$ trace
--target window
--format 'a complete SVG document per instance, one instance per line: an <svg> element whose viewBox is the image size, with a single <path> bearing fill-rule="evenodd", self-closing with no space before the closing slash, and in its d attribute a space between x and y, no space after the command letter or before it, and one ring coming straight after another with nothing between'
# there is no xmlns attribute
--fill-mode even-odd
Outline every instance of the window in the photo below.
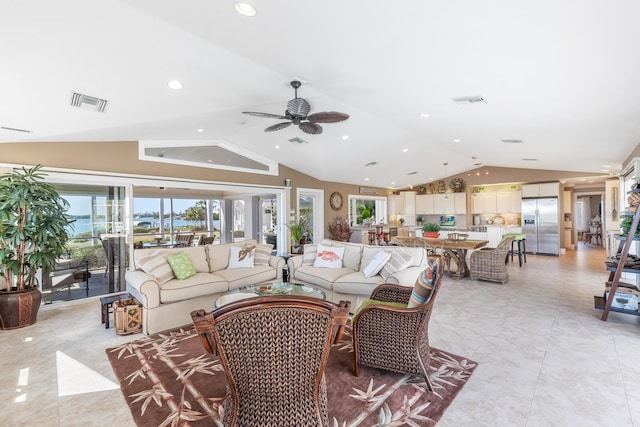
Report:
<svg viewBox="0 0 640 427"><path fill-rule="evenodd" d="M369 226L377 224L384 224L388 222L387 213L387 198L383 197L367 196L355 196L349 195L349 220L351 225L355 226L359 225L364 226Z"/></svg>

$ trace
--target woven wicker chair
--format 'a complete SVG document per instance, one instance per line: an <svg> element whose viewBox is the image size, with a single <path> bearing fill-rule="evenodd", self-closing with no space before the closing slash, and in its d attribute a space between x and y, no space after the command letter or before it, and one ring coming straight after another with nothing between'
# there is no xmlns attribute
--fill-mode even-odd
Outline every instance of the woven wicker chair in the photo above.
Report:
<svg viewBox="0 0 640 427"><path fill-rule="evenodd" d="M347 322L350 303L342 301L339 305L310 297L298 296L269 296L251 298L227 304L210 313L199 310L191 313L193 322L206 350L213 354L216 349L224 368L229 382L223 422L225 426L328 426L327 399L324 371L332 342L341 338L342 331Z"/></svg>
<svg viewBox="0 0 640 427"><path fill-rule="evenodd" d="M426 303L414 308L398 307L374 303L359 310L352 320L353 328L352 332L354 349L355 375L359 376L359 364L391 371L420 376L424 378L430 391L434 389L428 375L430 360L430 350L428 334L428 325L437 293L444 277L444 263L441 259L437 273L437 278L429 299ZM395 284L383 284L375 287L369 299L385 302L393 302L407 304L414 288Z"/></svg>
<svg viewBox="0 0 640 427"><path fill-rule="evenodd" d="M482 280L505 283L509 280L509 276L506 265L506 260L514 237L505 237L496 248L486 248L472 252L470 258L470 278L474 280Z"/></svg>

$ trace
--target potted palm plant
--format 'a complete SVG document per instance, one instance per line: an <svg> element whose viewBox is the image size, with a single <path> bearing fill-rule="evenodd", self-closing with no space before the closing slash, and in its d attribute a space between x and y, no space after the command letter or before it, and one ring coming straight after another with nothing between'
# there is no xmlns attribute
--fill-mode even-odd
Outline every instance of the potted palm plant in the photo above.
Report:
<svg viewBox="0 0 640 427"><path fill-rule="evenodd" d="M439 237L440 225L436 223L426 223L422 225L423 237L434 238L435 238Z"/></svg>
<svg viewBox="0 0 640 427"><path fill-rule="evenodd" d="M5 287L0 292L0 329L13 329L31 325L35 323L42 295L38 287L37 271L52 271L56 261L66 250L65 246L68 240L66 227L74 221L66 214L70 204L61 197L52 185L44 180L45 175L40 172L41 166L30 167L0 175L0 276L4 277Z"/></svg>
<svg viewBox="0 0 640 427"><path fill-rule="evenodd" d="M291 253L300 253L301 249L301 241L303 237L305 229L305 225L303 221L295 222L290 223L288 227L289 227L292 244L292 248Z"/></svg>

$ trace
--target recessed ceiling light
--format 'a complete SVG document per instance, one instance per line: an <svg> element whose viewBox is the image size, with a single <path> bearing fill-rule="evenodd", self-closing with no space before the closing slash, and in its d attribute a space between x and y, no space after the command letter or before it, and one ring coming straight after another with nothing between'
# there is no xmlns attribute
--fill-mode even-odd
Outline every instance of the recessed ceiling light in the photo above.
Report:
<svg viewBox="0 0 640 427"><path fill-rule="evenodd" d="M611 168L611 165L603 165L603 168Z"/></svg>
<svg viewBox="0 0 640 427"><path fill-rule="evenodd" d="M430 117L430 115L426 113L423 113L419 115L421 116L419 117L428 118Z"/></svg>
<svg viewBox="0 0 640 427"><path fill-rule="evenodd" d="M459 139L453 139L454 144L455 143L458 143L462 141Z"/></svg>
<svg viewBox="0 0 640 427"><path fill-rule="evenodd" d="M395 181L393 181L392 180L391 185L395 185Z"/></svg>
<svg viewBox="0 0 640 427"><path fill-rule="evenodd" d="M275 148L278 149L281 147L279 145L275 145Z"/></svg>
<svg viewBox="0 0 640 427"><path fill-rule="evenodd" d="M404 153L408 152L410 150L407 148L405 148L401 151Z"/></svg>
<svg viewBox="0 0 640 427"><path fill-rule="evenodd" d="M169 88L170 88L174 90L179 90L183 88L183 84L180 81L176 80L170 80L167 84Z"/></svg>
<svg viewBox="0 0 640 427"><path fill-rule="evenodd" d="M241 2L236 2L234 5L235 10L240 14L244 16L251 17L255 16L256 14L256 9L251 5L247 3Z"/></svg>
<svg viewBox="0 0 640 427"><path fill-rule="evenodd" d="M204 129L203 128L199 128L198 130L197 128L197 132L201 132L199 133L204 132Z"/></svg>
<svg viewBox="0 0 640 427"><path fill-rule="evenodd" d="M342 138L342 140L347 140L349 139L349 135L343 135Z"/></svg>
<svg viewBox="0 0 640 427"><path fill-rule="evenodd" d="M363 179L366 181L369 181L369 178L367 177Z"/></svg>

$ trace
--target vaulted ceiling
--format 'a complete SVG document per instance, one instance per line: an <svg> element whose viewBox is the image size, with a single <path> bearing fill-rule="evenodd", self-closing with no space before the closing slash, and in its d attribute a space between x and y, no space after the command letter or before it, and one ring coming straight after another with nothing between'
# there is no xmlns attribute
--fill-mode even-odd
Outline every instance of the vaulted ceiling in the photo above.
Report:
<svg viewBox="0 0 640 427"><path fill-rule="evenodd" d="M112 0L0 1L0 38L3 42L0 78L0 142L61 141L174 140L178 146L192 140L221 141L324 180L393 188L417 184L475 168L477 163L488 166L561 170L606 175L620 171L621 163L640 142L640 25L640 2L630 0L610 2L587 0L521 2L490 0L375 2L360 0L315 2L247 0L258 12L251 18L235 12L233 0ZM244 115L243 110L282 114L294 94L290 80L304 80L297 94L310 102L311 112L338 111L351 115L345 122L323 124L323 134L311 135L294 126L267 134L264 129L280 121ZM104 113L69 106L74 92L108 101ZM180 90L169 89L166 82L176 79L184 85ZM460 97L482 97L481 102L455 102ZM303 143L288 141L298 136Z"/></svg>

